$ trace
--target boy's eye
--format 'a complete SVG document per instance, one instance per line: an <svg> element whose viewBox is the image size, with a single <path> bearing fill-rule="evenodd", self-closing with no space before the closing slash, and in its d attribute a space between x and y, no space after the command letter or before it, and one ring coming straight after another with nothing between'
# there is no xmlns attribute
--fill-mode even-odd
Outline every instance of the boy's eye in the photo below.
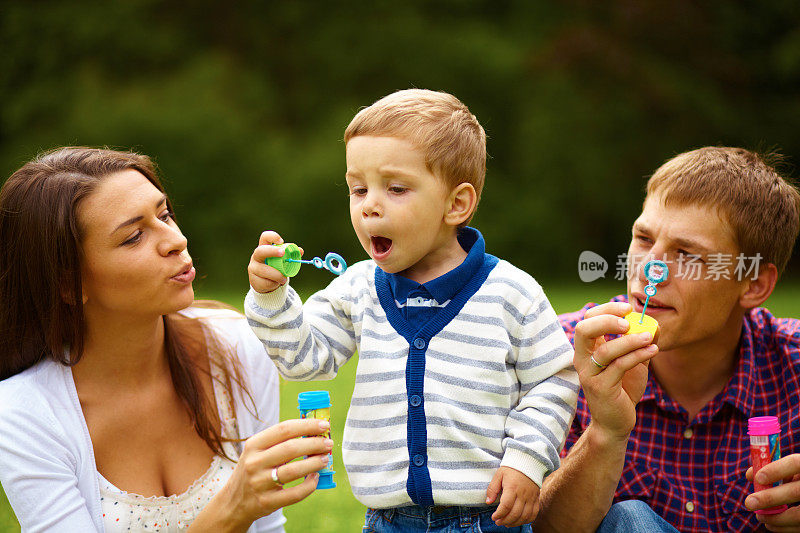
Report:
<svg viewBox="0 0 800 533"><path fill-rule="evenodd" d="M390 192L396 194L401 194L409 190L405 187L399 186L392 186L388 188Z"/></svg>
<svg viewBox="0 0 800 533"><path fill-rule="evenodd" d="M367 189L364 187L352 187L350 191L350 195L355 196L362 196L367 193Z"/></svg>

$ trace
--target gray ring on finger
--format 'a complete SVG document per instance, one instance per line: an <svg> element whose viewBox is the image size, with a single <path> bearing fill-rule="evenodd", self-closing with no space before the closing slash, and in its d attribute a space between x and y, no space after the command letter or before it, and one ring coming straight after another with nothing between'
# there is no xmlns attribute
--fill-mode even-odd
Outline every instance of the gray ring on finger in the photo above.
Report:
<svg viewBox="0 0 800 533"><path fill-rule="evenodd" d="M278 468L280 467L274 467L271 472L271 479L276 485L279 489L282 489L284 484L279 481L278 476Z"/></svg>
<svg viewBox="0 0 800 533"><path fill-rule="evenodd" d="M609 365L604 365L599 363L593 356L594 355L590 355L591 362L601 370L607 367Z"/></svg>

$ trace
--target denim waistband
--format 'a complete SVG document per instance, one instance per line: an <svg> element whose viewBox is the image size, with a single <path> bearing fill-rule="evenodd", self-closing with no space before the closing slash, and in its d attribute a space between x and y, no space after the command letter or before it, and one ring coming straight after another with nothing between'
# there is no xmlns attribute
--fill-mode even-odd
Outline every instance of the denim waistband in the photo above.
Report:
<svg viewBox="0 0 800 533"><path fill-rule="evenodd" d="M387 509L370 509L370 511L381 514L391 522L395 514L402 515L412 518L416 518L426 523L430 524L442 520L460 519L462 523L468 524L472 522L477 515L490 511L494 511L497 506L439 506L423 507L414 505Z"/></svg>

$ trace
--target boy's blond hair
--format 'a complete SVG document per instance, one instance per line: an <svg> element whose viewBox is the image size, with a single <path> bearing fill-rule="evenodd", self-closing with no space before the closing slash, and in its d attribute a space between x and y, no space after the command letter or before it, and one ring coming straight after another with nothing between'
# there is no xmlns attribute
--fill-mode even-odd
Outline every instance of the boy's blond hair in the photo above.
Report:
<svg viewBox="0 0 800 533"><path fill-rule="evenodd" d="M675 156L657 169L647 183L647 196L659 196L664 203L683 205L695 204L719 209L730 224L741 252L747 257L754 257L758 252L764 262L775 264L780 275L783 271L790 257L800 224L800 192L757 154L742 148L720 147L704 147ZM780 158L775 153L771 157Z"/></svg>
<svg viewBox="0 0 800 533"><path fill-rule="evenodd" d="M427 168L452 188L462 183L469 183L474 187L479 202L485 178L486 166L486 135L478 120L460 100L448 93L421 89L408 89L395 92L382 98L359 112L347 127L344 136L345 143L357 136L386 136L402 138L412 143L424 152Z"/></svg>

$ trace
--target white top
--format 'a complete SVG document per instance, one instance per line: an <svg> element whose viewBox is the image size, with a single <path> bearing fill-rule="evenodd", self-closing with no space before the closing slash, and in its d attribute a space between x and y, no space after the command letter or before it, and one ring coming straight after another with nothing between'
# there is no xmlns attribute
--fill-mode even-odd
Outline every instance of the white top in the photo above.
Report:
<svg viewBox="0 0 800 533"><path fill-rule="evenodd" d="M105 496L101 495L101 477L97 472L90 436L80 407L71 369L48 359L15 376L0 382L0 481L23 531L105 532L118 531L105 525L103 516ZM258 419L251 414L253 407L233 382L233 398L229 400L237 416L238 434L246 438L279 421L278 376L273 364L264 355L264 349L238 313L225 310L191 308L182 312L185 316L199 317L215 331L218 340L233 347L241 365L243 379L253 398ZM255 522L248 532L282 532L285 519L280 510ZM184 495L193 490L207 478L222 486L225 464L220 458L215 458L206 474L197 480ZM231 423L224 414L224 407L220 405L227 437ZM157 531L148 527L131 527L130 531ZM114 492L112 485L108 484L103 489L108 493ZM183 494L162 499L182 500ZM213 475L221 465L220 475ZM179 529L161 529L161 531L175 531ZM135 501L136 495L126 495Z"/></svg>
<svg viewBox="0 0 800 533"><path fill-rule="evenodd" d="M579 383L572 362L573 350L539 284L531 276L501 259L483 281L477 276L422 328L414 332L396 316L400 314L383 277L376 280L376 264L370 260L356 263L304 303L288 284L268 294L248 292L244 312L284 378L295 380L332 379L358 349L355 385L344 429L343 460L354 495L367 507L384 508L412 505L412 478L415 497L429 490L435 505L485 505L486 488L500 465L515 468L540 485L545 475L559 467L559 455L574 415ZM423 362L419 377L407 373L412 356ZM409 392L409 381L419 379L423 393Z"/></svg>

